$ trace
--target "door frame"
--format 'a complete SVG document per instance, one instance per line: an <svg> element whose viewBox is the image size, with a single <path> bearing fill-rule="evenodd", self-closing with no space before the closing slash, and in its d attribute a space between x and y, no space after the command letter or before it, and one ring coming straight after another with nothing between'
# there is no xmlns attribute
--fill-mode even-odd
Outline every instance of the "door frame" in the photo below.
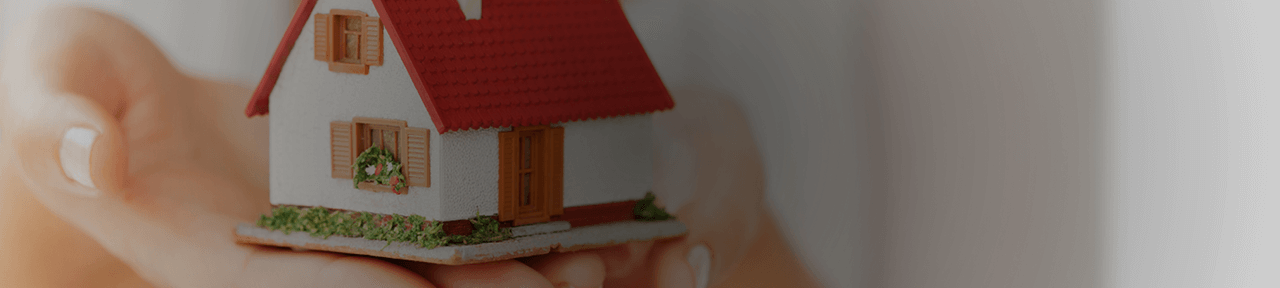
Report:
<svg viewBox="0 0 1280 288"><path fill-rule="evenodd" d="M519 225L546 222L553 216L563 214L563 145L564 131L563 127L540 126L515 127L510 131L499 132L499 221L514 221L513 225ZM524 152L526 147L530 153L526 161ZM526 187L525 176L529 177Z"/></svg>

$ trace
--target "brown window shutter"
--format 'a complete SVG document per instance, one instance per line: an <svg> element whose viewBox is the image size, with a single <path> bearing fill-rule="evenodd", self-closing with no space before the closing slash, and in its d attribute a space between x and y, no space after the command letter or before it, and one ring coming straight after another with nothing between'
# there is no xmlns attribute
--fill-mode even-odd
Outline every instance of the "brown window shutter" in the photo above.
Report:
<svg viewBox="0 0 1280 288"><path fill-rule="evenodd" d="M331 158L332 178L347 179L352 179L353 176L352 163L354 156L353 126L351 122L333 121L330 126L331 146Z"/></svg>
<svg viewBox="0 0 1280 288"><path fill-rule="evenodd" d="M404 172L408 185L412 186L429 187L430 183L429 146L429 130L421 128L408 127L404 129L404 143L399 147L403 147L403 158Z"/></svg>
<svg viewBox="0 0 1280 288"><path fill-rule="evenodd" d="M544 154L548 158L544 162L546 166L544 169L546 177L546 191L550 201L547 201L548 209L550 215L563 215L563 165L564 127L553 127L546 130Z"/></svg>
<svg viewBox="0 0 1280 288"><path fill-rule="evenodd" d="M519 132L513 131L499 133L499 208L499 221L510 221L516 219L518 206L516 202L518 198L517 187L515 172L517 158L516 154L519 149Z"/></svg>
<svg viewBox="0 0 1280 288"><path fill-rule="evenodd" d="M315 60L329 62L333 61L333 56L331 47L332 41L332 25L334 17L330 14L316 14L314 21L314 34Z"/></svg>
<svg viewBox="0 0 1280 288"><path fill-rule="evenodd" d="M363 17L361 49L363 64L371 66L381 66L383 61L382 36L382 26L378 17Z"/></svg>

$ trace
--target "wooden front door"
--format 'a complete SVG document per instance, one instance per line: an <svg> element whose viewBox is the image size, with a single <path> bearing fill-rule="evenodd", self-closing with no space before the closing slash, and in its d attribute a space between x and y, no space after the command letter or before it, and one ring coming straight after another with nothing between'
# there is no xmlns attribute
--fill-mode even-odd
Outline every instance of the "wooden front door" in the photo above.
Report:
<svg viewBox="0 0 1280 288"><path fill-rule="evenodd" d="M514 221L515 225L529 224L549 221L551 216L562 214L563 128L557 127L536 126L516 128L512 131L500 133L500 167L499 220L504 221Z"/></svg>

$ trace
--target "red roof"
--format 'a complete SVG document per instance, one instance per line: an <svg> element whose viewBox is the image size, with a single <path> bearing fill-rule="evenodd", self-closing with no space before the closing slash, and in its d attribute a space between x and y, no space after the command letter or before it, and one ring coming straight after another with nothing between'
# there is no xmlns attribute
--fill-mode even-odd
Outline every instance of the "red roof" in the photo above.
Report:
<svg viewBox="0 0 1280 288"><path fill-rule="evenodd" d="M483 0L482 19L466 20L456 0L372 0L424 103L440 132L463 129L534 125L653 112L672 108L674 104L626 19L617 0ZM246 111L249 116L266 114L268 97L284 60L310 15L315 0L306 0L301 6Z"/></svg>

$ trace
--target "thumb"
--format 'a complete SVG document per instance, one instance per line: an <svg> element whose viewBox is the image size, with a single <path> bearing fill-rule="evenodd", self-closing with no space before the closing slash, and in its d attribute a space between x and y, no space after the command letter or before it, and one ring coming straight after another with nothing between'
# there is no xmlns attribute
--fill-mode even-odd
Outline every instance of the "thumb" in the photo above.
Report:
<svg viewBox="0 0 1280 288"><path fill-rule="evenodd" d="M100 242L108 238L119 238L128 233L111 233L122 229L117 222L125 211L119 207L127 170L127 152L119 125L94 100L73 94L63 94L20 92L10 89L7 96L29 98L20 106L8 106L3 116L3 140L12 153L10 159L14 165L9 166L22 181L31 195L47 208ZM118 256L130 250L104 244L107 250Z"/></svg>
<svg viewBox="0 0 1280 288"><path fill-rule="evenodd" d="M78 95L46 93L29 91L20 93L32 93L45 95L10 95L28 98L27 107L11 107L5 131L5 136L15 150L21 169L20 174L25 183L47 205L70 205L106 195L114 195L121 190L127 168L126 145L116 121L95 101Z"/></svg>

